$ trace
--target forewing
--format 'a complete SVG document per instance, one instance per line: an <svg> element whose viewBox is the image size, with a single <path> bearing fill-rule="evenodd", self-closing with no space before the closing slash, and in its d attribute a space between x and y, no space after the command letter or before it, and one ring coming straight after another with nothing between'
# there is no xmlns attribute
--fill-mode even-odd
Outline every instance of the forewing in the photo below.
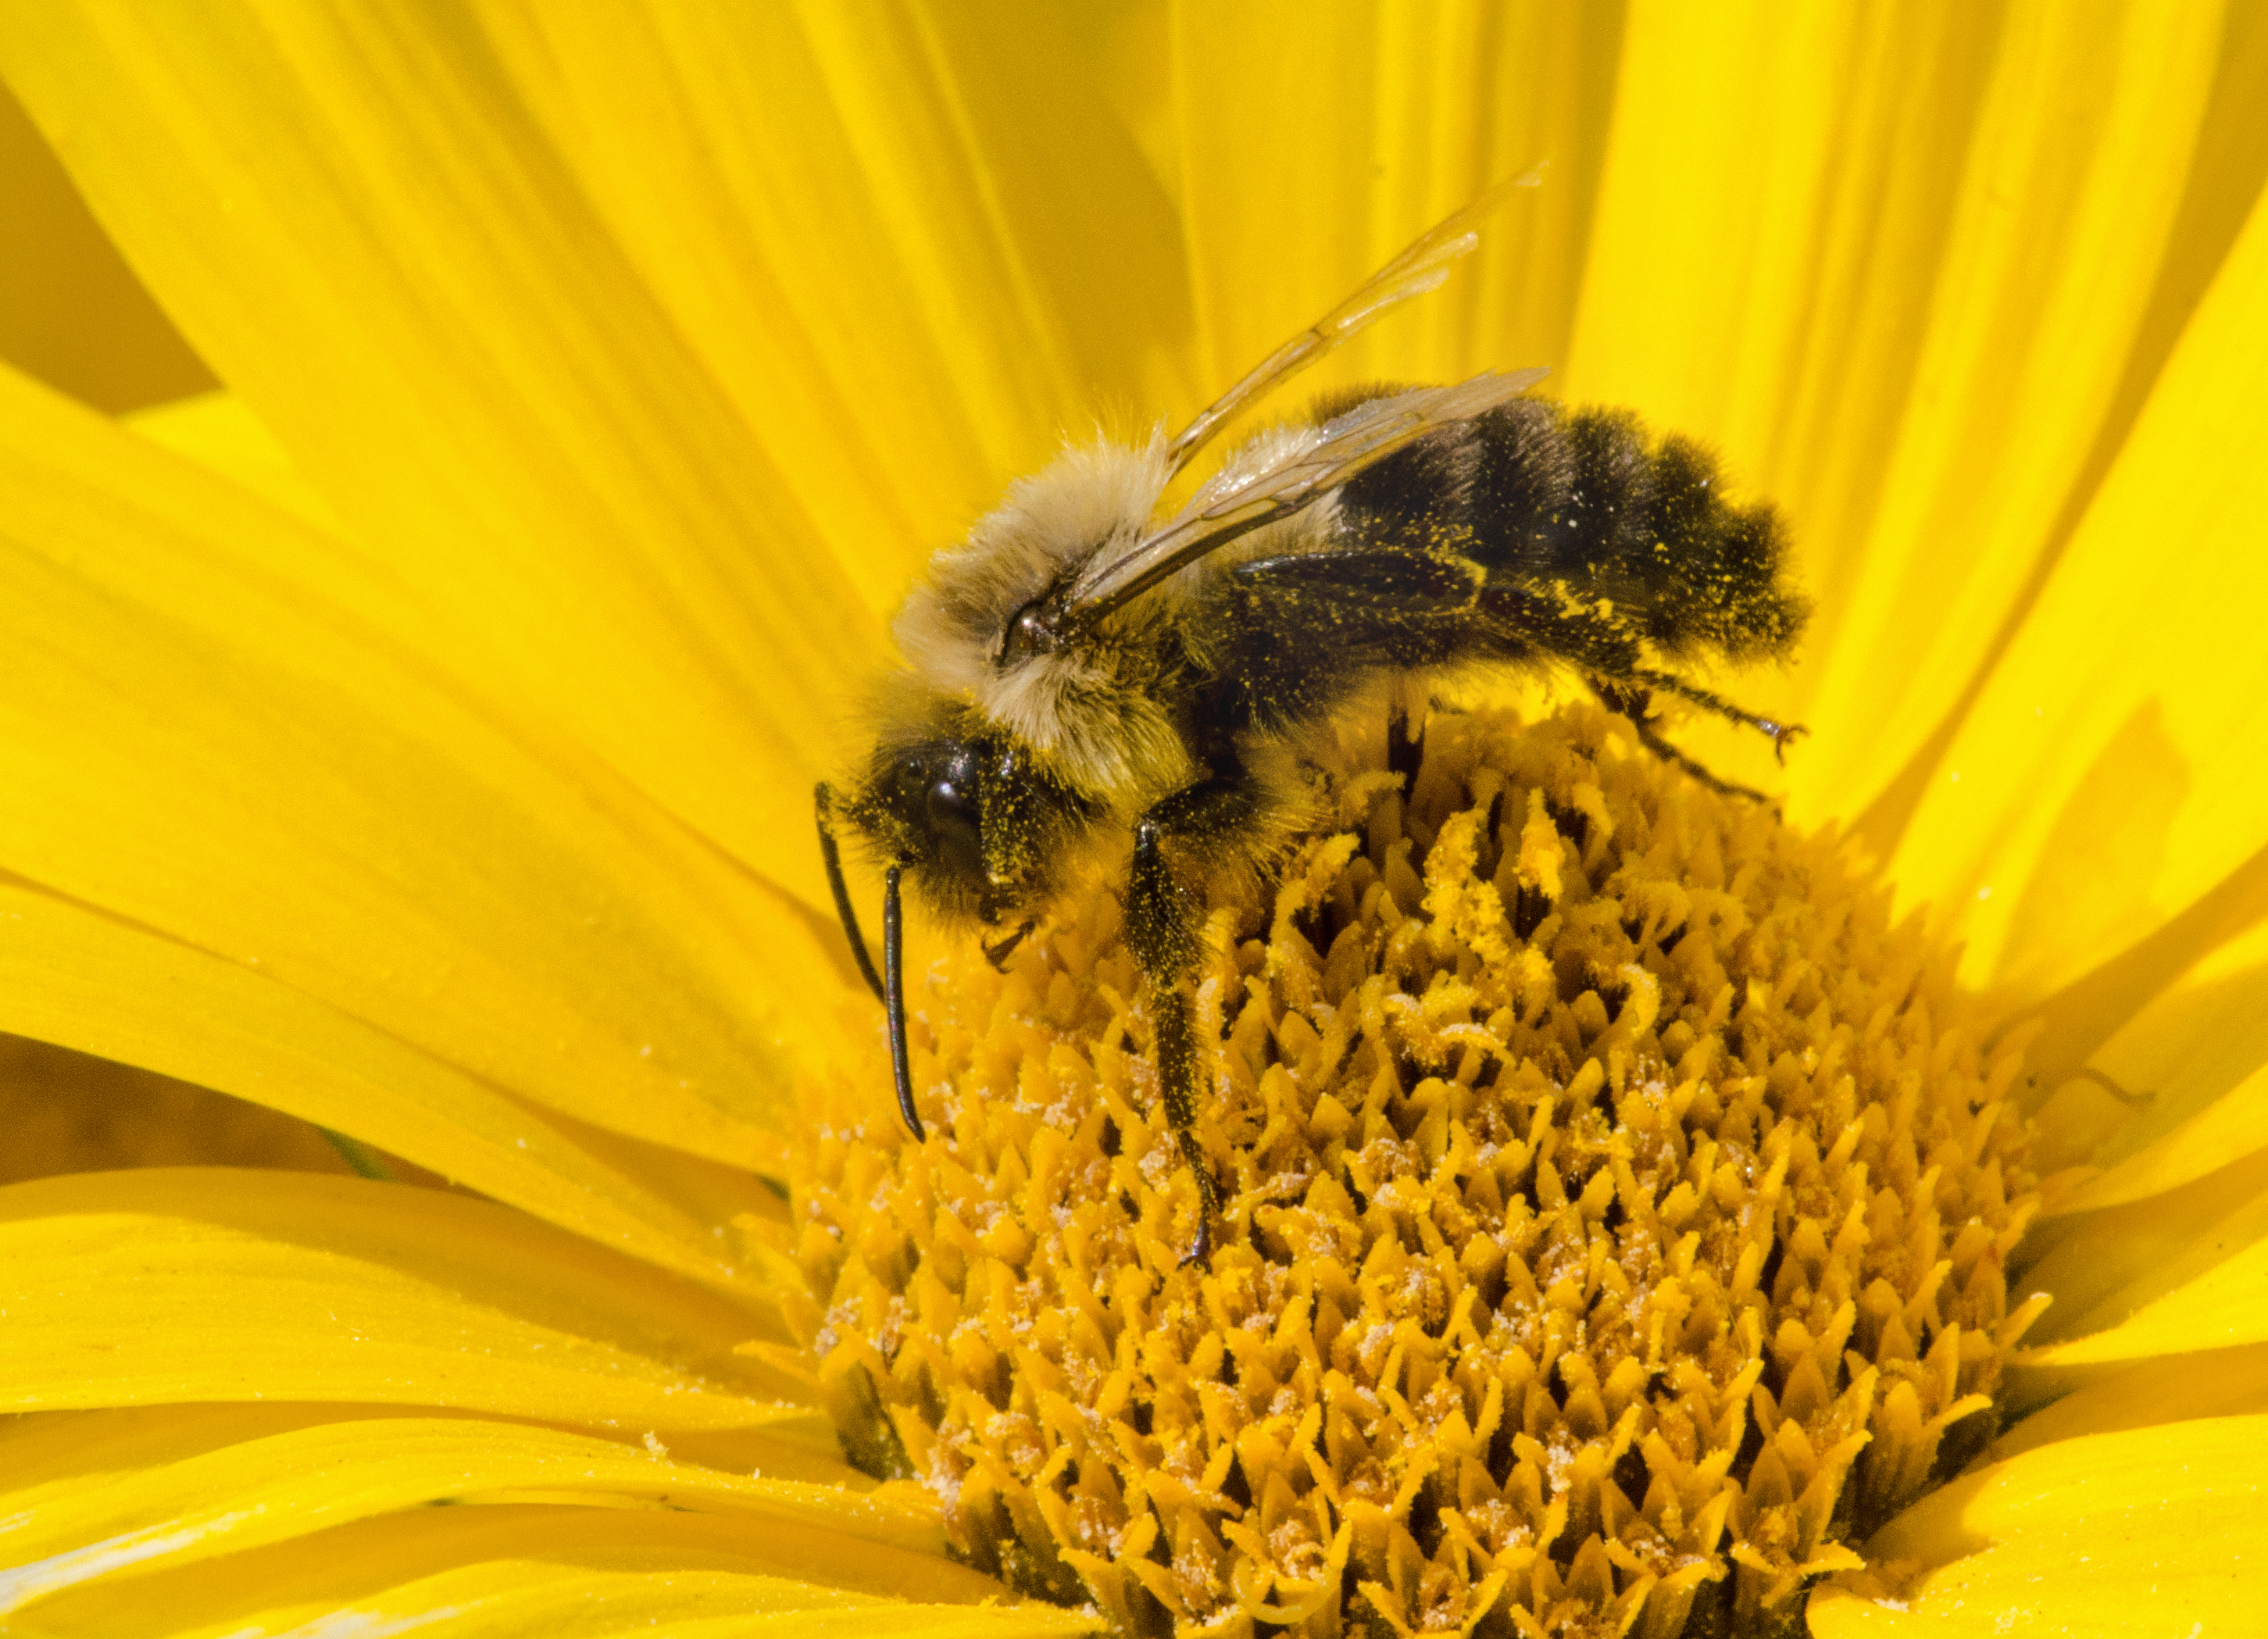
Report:
<svg viewBox="0 0 2268 1639"><path fill-rule="evenodd" d="M1421 236L1369 277L1355 292L1306 330L1286 342L1177 435L1168 448L1170 470L1179 471L1193 453L1250 405L1363 330L1393 307L1440 287L1455 261L1478 246L1478 224L1515 192L1539 185L1543 169L1540 165L1520 175L1498 183Z"/></svg>
<svg viewBox="0 0 2268 1639"><path fill-rule="evenodd" d="M1507 373L1487 372L1452 386L1413 389L1366 401L1324 425L1321 440L1256 469L1232 467L1204 486L1175 516L1130 550L1104 562L1092 563L1066 599L1066 613L1081 624L1099 618L1188 564L1255 529L1291 516L1385 458L1437 429L1468 422L1516 396L1544 378L1545 371L1535 369Z"/></svg>

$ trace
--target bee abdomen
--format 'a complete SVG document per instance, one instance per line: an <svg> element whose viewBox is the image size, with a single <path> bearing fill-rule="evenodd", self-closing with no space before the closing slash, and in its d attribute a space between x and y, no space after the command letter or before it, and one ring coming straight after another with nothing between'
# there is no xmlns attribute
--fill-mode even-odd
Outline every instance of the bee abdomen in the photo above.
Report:
<svg viewBox="0 0 2268 1639"><path fill-rule="evenodd" d="M1565 581L1614 599L1666 655L1706 647L1736 662L1782 652L1796 636L1808 610L1790 583L1787 531L1770 504L1729 505L1717 459L1705 447L1674 433L1655 440L1632 412L1601 408L1571 409L1543 401L1524 400L1483 416L1465 431L1477 445L1477 474L1469 503L1476 522L1476 553L1495 578Z"/></svg>
<svg viewBox="0 0 2268 1639"><path fill-rule="evenodd" d="M1461 554L1481 565L1491 583L1521 592L1560 584L1587 598L1605 598L1667 657L1709 648L1737 662L1785 652L1800 630L1808 609L1790 584L1786 530L1769 504L1728 505L1717 459L1702 445L1675 434L1654 440L1631 412L1606 408L1571 409L1542 399L1521 399L1402 451L1344 486L1340 500L1343 527L1381 544Z"/></svg>

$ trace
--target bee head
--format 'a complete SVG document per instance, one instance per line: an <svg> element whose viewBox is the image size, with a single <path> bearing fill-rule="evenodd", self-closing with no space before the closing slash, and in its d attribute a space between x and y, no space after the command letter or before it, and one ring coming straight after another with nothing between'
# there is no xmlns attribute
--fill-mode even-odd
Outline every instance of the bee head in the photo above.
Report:
<svg viewBox="0 0 2268 1639"><path fill-rule="evenodd" d="M910 745L880 747L843 810L846 820L889 862L901 865L930 905L954 920L998 921L998 889L986 869L983 811L990 748L976 740L935 739Z"/></svg>
<svg viewBox="0 0 2268 1639"><path fill-rule="evenodd" d="M1028 748L990 727L967 707L917 690L901 700L861 776L842 795L824 783L815 791L819 838L835 903L859 971L886 1007L900 1109L916 1138L923 1136L909 1078L902 966L901 881L909 879L917 895L944 919L996 926L1014 915L1022 924L990 952L998 963L1020 941L1057 886L1059 867L1075 832L1093 824L1101 811L1042 768ZM838 822L884 867L883 965L876 969L861 934L838 852Z"/></svg>
<svg viewBox="0 0 2268 1639"><path fill-rule="evenodd" d="M861 776L838 801L838 815L882 865L898 867L932 911L946 921L992 925L1029 914L1057 890L1058 864L1071 833L1093 817L1090 805L1045 771L1028 749L966 708L932 701L914 722L902 720L876 744Z"/></svg>

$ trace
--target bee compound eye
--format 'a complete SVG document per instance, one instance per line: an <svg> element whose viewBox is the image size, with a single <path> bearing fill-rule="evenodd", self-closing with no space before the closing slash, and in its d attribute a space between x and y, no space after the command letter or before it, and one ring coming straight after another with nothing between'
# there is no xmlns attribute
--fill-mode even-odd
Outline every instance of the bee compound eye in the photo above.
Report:
<svg viewBox="0 0 2268 1639"><path fill-rule="evenodd" d="M975 782L948 774L932 780L924 797L924 817L935 863L954 875L972 881L982 878L982 849Z"/></svg>

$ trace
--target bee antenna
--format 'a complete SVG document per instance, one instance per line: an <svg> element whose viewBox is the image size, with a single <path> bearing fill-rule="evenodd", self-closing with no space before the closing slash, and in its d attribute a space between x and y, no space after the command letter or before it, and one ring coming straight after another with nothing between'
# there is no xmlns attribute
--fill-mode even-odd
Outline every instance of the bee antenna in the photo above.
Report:
<svg viewBox="0 0 2268 1639"><path fill-rule="evenodd" d="M838 915L860 972L878 999L884 999L885 990L882 976L876 970L862 935L843 871L839 850L832 823L832 790L824 781L815 788L815 814L822 856Z"/></svg>
<svg viewBox="0 0 2268 1639"><path fill-rule="evenodd" d="M894 864L886 871L883 918L883 966L882 983L895 1091L902 1114L913 1137L918 1142L925 1140L925 1132L915 1107L910 1081L902 966L901 868Z"/></svg>

